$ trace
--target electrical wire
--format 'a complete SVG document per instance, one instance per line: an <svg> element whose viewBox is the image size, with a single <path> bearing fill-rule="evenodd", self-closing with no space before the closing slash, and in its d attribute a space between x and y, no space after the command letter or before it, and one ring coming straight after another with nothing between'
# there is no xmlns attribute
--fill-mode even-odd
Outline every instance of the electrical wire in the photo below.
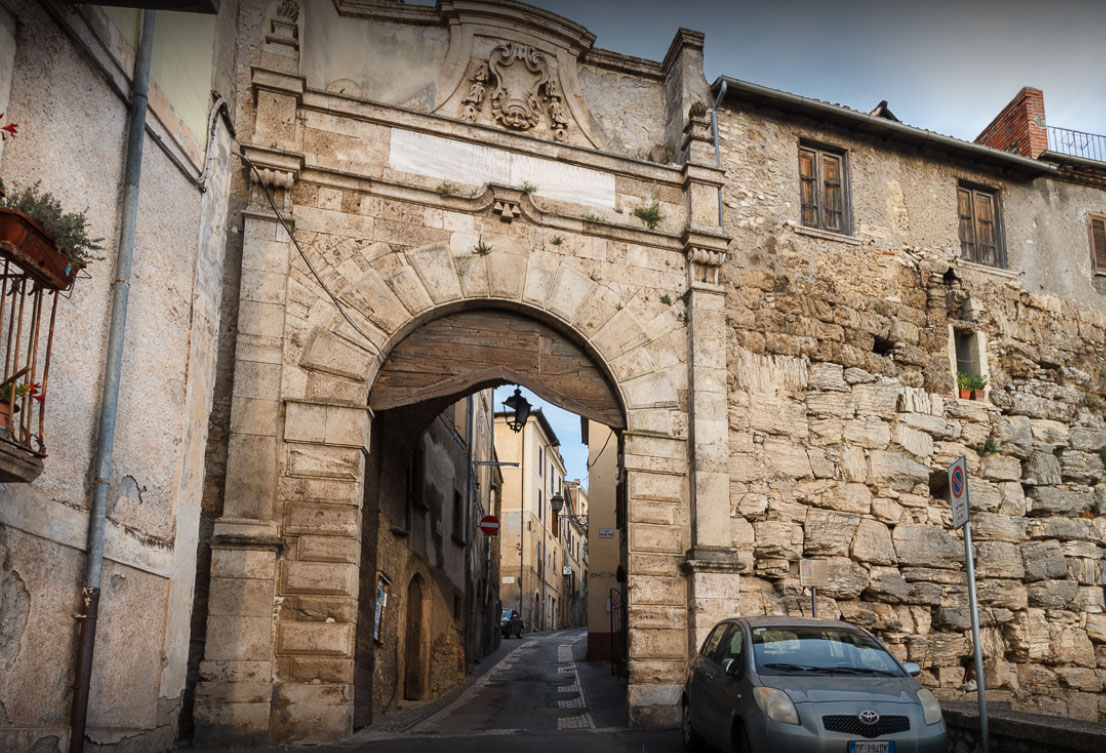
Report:
<svg viewBox="0 0 1106 753"><path fill-rule="evenodd" d="M287 224L274 199L264 182L260 172L251 160L241 151L234 152L249 168L257 178L257 183L266 197L277 219L287 234L312 275L346 322L363 338L370 344L379 355L384 356L382 349L359 327L355 324L342 305L323 281L306 255L292 231Z"/></svg>
<svg viewBox="0 0 1106 753"><path fill-rule="evenodd" d="M594 460L586 463L586 468L590 471L594 464L599 460L606 448L608 444L610 439L614 434L614 430L609 430L608 436L601 449L596 455Z"/></svg>

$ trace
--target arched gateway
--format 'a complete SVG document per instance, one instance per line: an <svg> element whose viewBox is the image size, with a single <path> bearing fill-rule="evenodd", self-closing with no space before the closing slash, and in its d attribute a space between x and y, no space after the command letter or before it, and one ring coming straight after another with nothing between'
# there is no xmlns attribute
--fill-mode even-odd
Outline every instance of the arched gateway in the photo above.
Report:
<svg viewBox="0 0 1106 753"><path fill-rule="evenodd" d="M487 385L518 381L570 409L620 430L627 503L629 702L635 724L674 725L686 657L715 619L735 607L738 566L731 548L723 295L716 276L726 242L716 224L721 171L715 168L701 99L706 82L681 82L682 165L662 165L596 152L574 119L548 141L438 115L396 110L309 88L299 72L299 22L277 16L253 73L255 130L243 149L258 171L243 218L243 261L225 504L212 541L211 598L196 712L198 736L246 742L337 739L351 732L360 579L373 572L360 544L365 471L377 411L416 403L434 408ZM530 20L560 31L532 39L542 60L555 61L570 104L574 101L572 58L556 47L586 32L552 16ZM462 18L467 55L479 57L501 42L492 15ZM701 53L701 38L678 39L670 55L692 67ZM442 165L475 164L470 179L441 180ZM300 245L298 250L271 210L265 191L272 193ZM417 634L418 609L408 604L408 633ZM455 346L450 332L477 333ZM407 692L418 694L418 677L407 676ZM448 105L450 88L442 83L440 102Z"/></svg>

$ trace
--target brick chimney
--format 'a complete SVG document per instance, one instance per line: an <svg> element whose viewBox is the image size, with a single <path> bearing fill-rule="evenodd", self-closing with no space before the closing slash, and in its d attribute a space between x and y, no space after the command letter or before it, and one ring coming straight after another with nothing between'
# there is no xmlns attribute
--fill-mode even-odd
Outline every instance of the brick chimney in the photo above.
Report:
<svg viewBox="0 0 1106 753"><path fill-rule="evenodd" d="M1048 148L1043 92L1031 87L1024 87L980 134L974 141L981 144L1035 159Z"/></svg>

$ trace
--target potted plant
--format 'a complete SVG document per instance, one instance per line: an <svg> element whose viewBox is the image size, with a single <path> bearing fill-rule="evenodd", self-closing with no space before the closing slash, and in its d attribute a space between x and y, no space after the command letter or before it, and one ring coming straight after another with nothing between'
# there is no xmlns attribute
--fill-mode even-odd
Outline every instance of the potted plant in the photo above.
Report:
<svg viewBox="0 0 1106 753"><path fill-rule="evenodd" d="M12 414L20 411L20 406L13 402L28 395L41 402L43 398L39 393L41 385L25 383L15 384L9 382L0 385L0 429L6 431L10 424L10 419Z"/></svg>
<svg viewBox="0 0 1106 753"><path fill-rule="evenodd" d="M23 269L40 283L56 289L66 289L70 287L78 271L94 260L103 259L94 253L100 250L103 238L91 238L85 212L66 213L54 195L40 190L40 182L18 190L13 189L6 195L2 192L4 187L0 183L0 248Z"/></svg>
<svg viewBox="0 0 1106 753"><path fill-rule="evenodd" d="M968 374L961 372L957 372L957 382L960 399L968 399L979 400L984 398L987 382L987 378L982 375Z"/></svg>

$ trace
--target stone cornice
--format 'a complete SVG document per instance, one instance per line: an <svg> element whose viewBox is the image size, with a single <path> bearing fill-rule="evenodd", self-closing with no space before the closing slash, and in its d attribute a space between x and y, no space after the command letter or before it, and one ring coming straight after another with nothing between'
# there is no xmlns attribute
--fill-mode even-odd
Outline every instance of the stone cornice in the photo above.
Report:
<svg viewBox="0 0 1106 753"><path fill-rule="evenodd" d="M308 89L303 95L301 108L337 117L344 117L380 125L436 135L485 146L492 142L499 149L604 171L616 175L683 187L683 166L657 164L591 148L555 142L486 125L470 123L452 118L410 110L343 95Z"/></svg>
<svg viewBox="0 0 1106 753"><path fill-rule="evenodd" d="M242 149L247 158L252 162L257 169L262 183L273 188L291 189L304 167L304 155L272 148L243 144Z"/></svg>
<svg viewBox="0 0 1106 753"><path fill-rule="evenodd" d="M251 66L251 83L256 90L267 90L294 96L298 105L301 103L303 95L306 90L306 78L256 66Z"/></svg>
<svg viewBox="0 0 1106 753"><path fill-rule="evenodd" d="M702 51L704 46L705 36L703 33L682 27L680 27L672 41L661 65L662 69L666 74L670 68L674 63L676 58L685 47L696 49Z"/></svg>
<svg viewBox="0 0 1106 753"><path fill-rule="evenodd" d="M600 48L591 48L581 60L581 63L638 77L652 79L658 82L664 82L664 71L660 63L650 60L631 56Z"/></svg>

